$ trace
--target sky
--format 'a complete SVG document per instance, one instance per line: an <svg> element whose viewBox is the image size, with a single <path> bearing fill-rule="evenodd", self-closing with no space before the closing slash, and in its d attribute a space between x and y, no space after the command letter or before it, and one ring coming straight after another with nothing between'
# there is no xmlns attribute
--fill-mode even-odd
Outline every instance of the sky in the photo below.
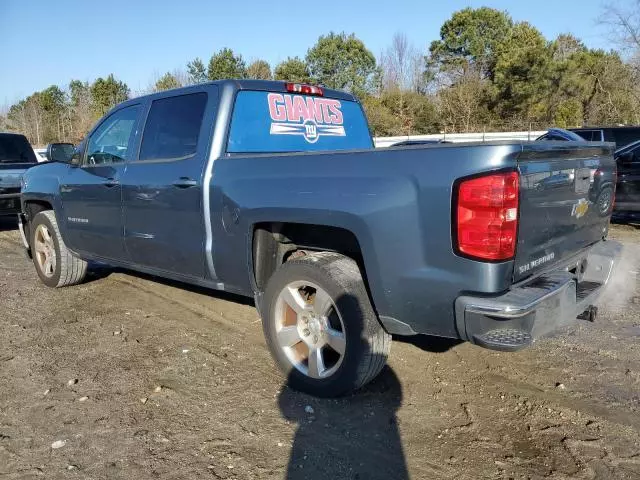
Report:
<svg viewBox="0 0 640 480"><path fill-rule="evenodd" d="M483 1L461 0L434 1L424 0L363 1L359 0L288 1L248 0L96 0L0 0L0 108L53 84L65 87L71 79L91 80L111 73L128 84L132 92L145 90L163 73L177 68L184 69L187 62L196 57L202 58L206 64L213 53L223 47L229 47L249 61L262 57L274 65L290 56L304 56L320 35L331 31L353 33L378 57L389 44L394 33L403 32L416 47L425 52L431 41L438 38L441 25L456 11L463 8L486 6L507 11L517 21L527 21L535 26L550 40L561 33L572 33L594 48L612 48L605 32L596 23L603 10L604 0L487 0Z"/></svg>

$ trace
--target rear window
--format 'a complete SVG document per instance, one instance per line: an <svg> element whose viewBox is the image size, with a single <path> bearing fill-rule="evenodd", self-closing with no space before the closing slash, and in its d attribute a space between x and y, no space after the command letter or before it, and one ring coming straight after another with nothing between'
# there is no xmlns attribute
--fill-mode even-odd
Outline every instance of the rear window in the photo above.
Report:
<svg viewBox="0 0 640 480"><path fill-rule="evenodd" d="M322 97L259 91L240 91L237 95L233 112L227 148L229 153L269 153L303 151L342 150L372 148L373 144L365 117L361 107L357 102L334 99Z"/></svg>
<svg viewBox="0 0 640 480"><path fill-rule="evenodd" d="M588 141L602 141L602 134L600 130L572 130L573 132L577 134L584 139Z"/></svg>
<svg viewBox="0 0 640 480"><path fill-rule="evenodd" d="M0 163L36 163L37 161L35 154L31 146L24 135L4 135L0 134Z"/></svg>

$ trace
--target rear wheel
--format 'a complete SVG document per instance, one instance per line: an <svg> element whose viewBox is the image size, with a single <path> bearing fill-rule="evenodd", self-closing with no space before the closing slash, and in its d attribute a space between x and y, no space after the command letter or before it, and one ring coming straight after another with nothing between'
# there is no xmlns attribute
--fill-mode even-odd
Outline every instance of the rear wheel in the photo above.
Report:
<svg viewBox="0 0 640 480"><path fill-rule="evenodd" d="M67 248L60 234L54 212L49 210L37 213L30 226L31 238L30 244L32 251L32 258L38 275L43 283L50 287L61 287L81 283L85 277L87 269L87 262L73 255Z"/></svg>
<svg viewBox="0 0 640 480"><path fill-rule="evenodd" d="M352 260L339 254L322 252L303 256L283 264L274 274L269 281L264 295L263 326L269 348L278 365L288 377L288 383L293 388L313 395L326 397L342 395L359 388L374 378L384 366L390 349L391 337L383 330L372 307L357 264Z"/></svg>

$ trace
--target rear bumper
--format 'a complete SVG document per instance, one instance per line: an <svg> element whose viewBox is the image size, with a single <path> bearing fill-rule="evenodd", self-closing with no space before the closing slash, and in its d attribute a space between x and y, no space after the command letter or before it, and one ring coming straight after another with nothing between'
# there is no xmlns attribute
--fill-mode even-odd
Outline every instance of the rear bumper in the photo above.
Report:
<svg viewBox="0 0 640 480"><path fill-rule="evenodd" d="M506 293L497 297L460 296L456 300L456 321L462 338L485 347L500 350L517 350L532 344L536 339L575 321L576 317L596 303L610 277L621 246L616 242L606 241L595 245L589 252L586 258L587 262L584 274L578 279L575 274L565 269L551 272L510 290Z"/></svg>

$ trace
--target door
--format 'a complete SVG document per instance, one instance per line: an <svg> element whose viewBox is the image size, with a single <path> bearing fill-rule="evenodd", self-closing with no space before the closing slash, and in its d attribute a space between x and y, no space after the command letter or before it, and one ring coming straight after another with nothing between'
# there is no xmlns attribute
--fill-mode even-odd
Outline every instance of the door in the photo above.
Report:
<svg viewBox="0 0 640 480"><path fill-rule="evenodd" d="M133 147L141 109L140 104L125 107L113 113L102 121L98 127L91 133L86 142L86 148L76 168L71 168L61 182L61 193L66 231L66 241L72 249L108 259L123 260L127 258L123 236L121 187L120 182L128 160L132 157Z"/></svg>
<svg viewBox="0 0 640 480"><path fill-rule="evenodd" d="M616 213L640 215L640 146L628 151L626 151L620 154L617 159L617 180L615 208Z"/></svg>
<svg viewBox="0 0 640 480"><path fill-rule="evenodd" d="M126 248L132 261L137 265L146 266L181 275L203 278L205 273L205 232L203 206L203 170L209 155L208 141L212 130L213 116L213 107L207 108L208 101L213 104L216 100L211 98L215 89L187 94L168 96L154 100L151 104L143 132L139 158L129 164L123 180L123 212Z"/></svg>

